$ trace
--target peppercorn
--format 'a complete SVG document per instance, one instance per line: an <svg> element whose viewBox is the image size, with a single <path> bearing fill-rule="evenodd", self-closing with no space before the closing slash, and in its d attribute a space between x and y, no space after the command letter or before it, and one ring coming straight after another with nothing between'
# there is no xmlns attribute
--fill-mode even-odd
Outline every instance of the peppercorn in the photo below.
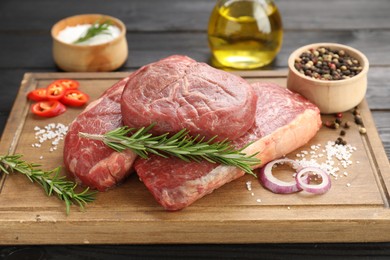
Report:
<svg viewBox="0 0 390 260"><path fill-rule="evenodd" d="M362 127L359 127L359 130L360 134L366 134L367 131L366 128Z"/></svg>
<svg viewBox="0 0 390 260"><path fill-rule="evenodd" d="M329 128L331 128L332 124L332 122L330 121L326 121L324 122L324 126L325 126Z"/></svg>
<svg viewBox="0 0 390 260"><path fill-rule="evenodd" d="M335 122L333 122L331 126L331 128L336 129L340 128L339 127L339 123Z"/></svg>
<svg viewBox="0 0 390 260"><path fill-rule="evenodd" d="M342 122L343 121L339 118L336 118L335 121L337 123L340 125Z"/></svg>
<svg viewBox="0 0 390 260"><path fill-rule="evenodd" d="M340 137L338 137L335 142L336 145L346 145L347 143L345 140Z"/></svg>
<svg viewBox="0 0 390 260"><path fill-rule="evenodd" d="M360 115L356 115L354 118L356 124L359 125L363 125L363 123L362 119Z"/></svg>
<svg viewBox="0 0 390 260"><path fill-rule="evenodd" d="M352 77L356 75L362 71L362 67L357 59L350 56L343 50L332 50L329 48L322 46L316 49L312 48L303 52L300 56L295 59L295 68L301 73L306 75L306 76L322 80L337 80L346 79Z"/></svg>
<svg viewBox="0 0 390 260"><path fill-rule="evenodd" d="M341 136L345 136L346 132L345 130L341 130L340 133Z"/></svg>
<svg viewBox="0 0 390 260"><path fill-rule="evenodd" d="M344 127L345 129L349 129L351 127L351 123L352 122L348 121L344 123Z"/></svg>
<svg viewBox="0 0 390 260"><path fill-rule="evenodd" d="M336 113L335 117L336 115L336 118L342 118L343 117L343 113Z"/></svg>
<svg viewBox="0 0 390 260"><path fill-rule="evenodd" d="M360 110L359 112L358 108L355 108L353 111L353 115L356 115L354 116L359 115L360 115Z"/></svg>

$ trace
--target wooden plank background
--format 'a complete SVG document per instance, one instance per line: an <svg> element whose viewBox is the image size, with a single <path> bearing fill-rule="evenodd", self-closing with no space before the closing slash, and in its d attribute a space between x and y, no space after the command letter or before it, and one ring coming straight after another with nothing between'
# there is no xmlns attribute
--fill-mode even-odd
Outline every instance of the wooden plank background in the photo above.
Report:
<svg viewBox="0 0 390 260"><path fill-rule="evenodd" d="M129 45L129 61L119 70L124 71L135 69L147 63L174 53L186 54L200 61L209 62L210 55L207 45L206 28L209 14L216 1L210 0L130 0L114 0L110 1L94 0L63 0L1 0L0 5L0 83L0 133L3 130L24 73L29 72L54 72L58 70L52 60L50 30L51 26L61 18L80 13L104 13L118 17L125 23L128 29L127 37ZM390 2L386 0L333 0L329 1L317 0L275 0L282 14L285 31L283 47L275 62L264 69L271 70L286 70L287 58L290 52L304 44L323 41L332 41L350 45L359 49L367 55L371 66L368 76L369 87L366 97L388 157L390 157L390 38ZM365 259L371 256L377 259L387 259L390 255L390 247L389 243L351 244L316 244L234 245L188 245L156 246L80 247L76 246L60 247L7 247L1 250L0 257L16 256L55 257L64 257L72 254L76 260L90 257L101 259L110 256L121 259L146 257L150 258L167 257L179 257L216 258L226 256L230 257L276 259L288 257L292 259L308 259L314 256L318 259L339 258Z"/></svg>

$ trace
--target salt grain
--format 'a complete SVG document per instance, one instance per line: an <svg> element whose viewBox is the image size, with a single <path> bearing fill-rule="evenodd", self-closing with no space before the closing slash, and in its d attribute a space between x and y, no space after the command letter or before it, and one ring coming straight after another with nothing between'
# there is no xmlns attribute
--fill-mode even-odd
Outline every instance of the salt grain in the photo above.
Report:
<svg viewBox="0 0 390 260"><path fill-rule="evenodd" d="M247 181L246 184L247 190L250 191L252 190L251 183L252 185L251 181Z"/></svg>
<svg viewBox="0 0 390 260"><path fill-rule="evenodd" d="M51 142L51 146L49 149L50 152L57 150L57 147L61 139L62 141L68 130L68 127L63 124L59 123L55 124L56 123L51 123L42 128L36 126L34 127L35 135L35 139L39 140L38 141L37 143L32 144L32 147L39 148L47 141L53 141Z"/></svg>
<svg viewBox="0 0 390 260"><path fill-rule="evenodd" d="M353 152L357 150L357 149L349 144L345 145L337 144L332 141L328 141L321 153L317 155L316 153L319 149L321 145L311 145L311 152L305 151L301 151L300 156L296 156L299 158L300 157L303 159L297 160L303 167L311 166L320 168L326 172L330 175L337 179L340 168L345 169L352 164L351 157ZM326 161L323 163L319 163L314 159L320 158L325 157ZM310 159L302 158L306 154L311 153ZM338 160L337 166L334 160ZM343 175L347 176L346 171Z"/></svg>

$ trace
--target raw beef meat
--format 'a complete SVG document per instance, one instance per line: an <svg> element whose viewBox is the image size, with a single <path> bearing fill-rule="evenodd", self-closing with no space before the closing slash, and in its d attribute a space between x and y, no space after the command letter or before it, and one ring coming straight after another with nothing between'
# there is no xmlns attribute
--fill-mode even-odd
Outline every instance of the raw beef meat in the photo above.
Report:
<svg viewBox="0 0 390 260"><path fill-rule="evenodd" d="M255 83L253 86L258 97L255 123L245 135L233 142L236 147L241 147L250 142L254 142L243 151L249 155L259 151L257 157L262 161L260 166L272 160L283 156L305 144L316 134L321 125L321 121L319 109L301 96L275 84L267 84ZM223 185L242 176L243 172L237 168L230 166L218 165L206 162L197 163L193 162L188 163L175 158L162 158L155 155L146 160L138 159L135 163L135 168L140 178L160 204L167 210L178 210L185 207ZM231 127L227 124L223 127Z"/></svg>
<svg viewBox="0 0 390 260"><path fill-rule="evenodd" d="M78 132L84 132L94 134L101 134L122 126L122 119L120 107L120 99L123 89L129 78L129 76L114 85L110 88L97 100L89 104L86 108L70 125L64 144L64 162L69 175L73 177L80 183L91 188L103 191L122 181L130 172L131 168L136 157L134 153L130 151L126 151L122 153L116 152L101 142L78 137Z"/></svg>
<svg viewBox="0 0 390 260"><path fill-rule="evenodd" d="M185 127L194 136L198 134L207 138L217 135L219 140L226 139L235 139L243 135L253 125L256 106L256 96L251 86L241 77L213 68L204 63L199 63L187 57L175 55L145 66L140 69L131 77L124 90L122 97L121 106L124 124L128 126L137 128L149 125L154 122L158 124L150 131L155 134L176 133Z"/></svg>

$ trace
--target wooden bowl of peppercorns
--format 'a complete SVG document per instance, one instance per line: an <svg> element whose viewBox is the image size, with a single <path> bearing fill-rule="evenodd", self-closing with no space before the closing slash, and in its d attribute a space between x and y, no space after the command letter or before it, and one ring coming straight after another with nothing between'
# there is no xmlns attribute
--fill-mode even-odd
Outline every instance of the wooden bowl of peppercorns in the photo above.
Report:
<svg viewBox="0 0 390 260"><path fill-rule="evenodd" d="M363 100L367 89L367 74L369 66L368 60L364 54L353 48L345 45L334 43L316 43L301 47L293 52L290 56L288 61L289 71L287 81L287 88L294 92L299 93L318 106L322 114L328 114L342 112L349 110L355 107Z"/></svg>

